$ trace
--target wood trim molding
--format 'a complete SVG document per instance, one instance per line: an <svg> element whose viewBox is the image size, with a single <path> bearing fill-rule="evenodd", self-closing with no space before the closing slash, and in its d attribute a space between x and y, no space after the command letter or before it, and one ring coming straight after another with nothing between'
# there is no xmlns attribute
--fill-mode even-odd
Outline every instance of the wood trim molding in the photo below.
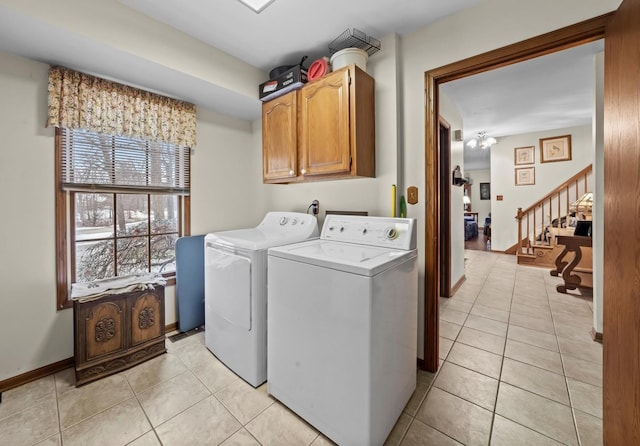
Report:
<svg viewBox="0 0 640 446"><path fill-rule="evenodd" d="M603 333L599 332L598 333L594 327L592 327L591 331L590 329L590 334L592 338L593 341L601 343L603 342Z"/></svg>
<svg viewBox="0 0 640 446"><path fill-rule="evenodd" d="M556 52L604 38L607 25L615 13L611 12L579 23L447 65L425 72L424 77L425 99L425 204L425 244L424 249L425 263L424 286L424 366L427 371L437 371L439 363L438 358L439 324L439 261L450 261L450 259L439 259L439 227L440 209L439 192L440 176L450 172L439 173L440 156L438 142L439 110L438 90L440 84Z"/></svg>
<svg viewBox="0 0 640 446"><path fill-rule="evenodd" d="M18 387L22 385L58 372L70 367L74 366L75 362L74 358L71 357L39 368L4 380L0 382L0 392L2 392Z"/></svg>
<svg viewBox="0 0 640 446"><path fill-rule="evenodd" d="M452 297L458 290L466 280L466 276L463 274L461 278L451 287L450 294L448 297Z"/></svg>
<svg viewBox="0 0 640 446"><path fill-rule="evenodd" d="M165 325L165 333L170 333L170 332L178 330L179 325L179 321L176 321L176 322Z"/></svg>
<svg viewBox="0 0 640 446"><path fill-rule="evenodd" d="M54 186L55 194L55 221L56 243L56 292L57 296L56 301L56 306L57 310L72 308L72 303L68 298L68 267L67 244L67 218L65 192L61 187L61 174L62 170L61 163L61 132L60 128L56 127L55 132L55 182Z"/></svg>
<svg viewBox="0 0 640 446"><path fill-rule="evenodd" d="M429 72L440 84L527 60L598 40L604 38L605 28L615 13L612 12L599 16L519 42L437 68Z"/></svg>
<svg viewBox="0 0 640 446"><path fill-rule="evenodd" d="M426 112L425 135L425 203L425 245L424 249L425 263L424 286L424 354L424 369L430 372L437 372L439 365L439 299L440 293L439 272L440 258L439 221L441 204L439 200L440 172L439 164L440 159L438 139L439 133L439 117L438 88L436 73L425 72L425 90ZM449 172L443 173L448 176Z"/></svg>
<svg viewBox="0 0 640 446"><path fill-rule="evenodd" d="M440 257L441 259L439 275L441 296L449 297L452 295L451 284L451 272L452 268L451 255L451 180L448 175L440 176L440 186L439 191L441 215L440 216ZM444 119L440 115L438 130L438 146L442 154L439 161L440 162L439 169L448 172L452 171L451 162L451 125Z"/></svg>

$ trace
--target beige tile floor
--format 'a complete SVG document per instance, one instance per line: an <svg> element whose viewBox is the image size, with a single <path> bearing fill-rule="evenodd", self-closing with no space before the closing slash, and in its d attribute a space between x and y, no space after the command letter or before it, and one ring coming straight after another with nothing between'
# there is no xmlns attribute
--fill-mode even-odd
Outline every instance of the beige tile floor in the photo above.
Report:
<svg viewBox="0 0 640 446"><path fill-rule="evenodd" d="M558 294L554 289L559 280L550 276L547 270L515 265L515 257L477 251L466 251L466 281L453 298L441 300L441 366L437 375L419 371L417 389L387 440L387 445L602 445L601 344L592 342L588 333L592 325L591 298ZM267 394L265 385L255 390L232 373L206 349L202 332L173 343L167 340L168 353L129 370L76 389L71 368L4 393L0 409L0 444L5 445L201 445L331 445L329 440Z"/></svg>

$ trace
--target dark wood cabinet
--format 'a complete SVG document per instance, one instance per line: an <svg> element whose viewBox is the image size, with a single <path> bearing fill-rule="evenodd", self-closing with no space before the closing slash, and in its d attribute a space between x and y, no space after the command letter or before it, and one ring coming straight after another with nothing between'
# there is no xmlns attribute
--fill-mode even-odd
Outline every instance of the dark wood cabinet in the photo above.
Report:
<svg viewBox="0 0 640 446"><path fill-rule="evenodd" d="M76 385L81 385L126 369L166 352L165 344L164 287L157 285L155 289L104 296L93 300L85 299L74 301L74 343Z"/></svg>

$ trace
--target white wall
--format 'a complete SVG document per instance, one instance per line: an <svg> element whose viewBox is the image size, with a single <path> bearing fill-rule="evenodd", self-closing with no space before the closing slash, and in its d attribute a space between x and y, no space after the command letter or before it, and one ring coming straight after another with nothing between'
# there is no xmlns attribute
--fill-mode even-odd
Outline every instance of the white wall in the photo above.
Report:
<svg viewBox="0 0 640 446"><path fill-rule="evenodd" d="M464 174L472 180L471 191L471 211L478 213L478 226L483 228L485 219L491 211L491 199L485 200L480 200L480 183L490 183L491 196L493 196L493 186L491 183L491 169L480 169L478 170L465 170Z"/></svg>
<svg viewBox="0 0 640 446"><path fill-rule="evenodd" d="M56 311L54 180L54 129L44 127L46 118L48 65L4 53L0 53L0 131L3 137L0 171L0 188L4 191L0 203L3 215L0 221L0 282L2 286L0 320L0 381L73 356L73 330L72 309ZM261 195L261 157L253 124L199 109L197 119L198 143L192 161L192 234L257 224L268 207ZM175 287L166 287L166 324L176 321Z"/></svg>
<svg viewBox="0 0 640 446"><path fill-rule="evenodd" d="M250 122L228 117L199 107L197 113L197 145L191 159L191 192L192 218L191 231L192 235L203 234L216 231L256 226L262 219L268 208L265 191L262 187L262 158L261 145L256 143L254 124Z"/></svg>
<svg viewBox="0 0 640 446"><path fill-rule="evenodd" d="M460 281L464 274L464 205L463 203L464 187L451 186L450 209L450 213L451 219L450 223L451 237L450 247L451 251L451 281L450 286L453 286ZM450 126L450 159L451 171L458 164L464 172L463 141L455 141L454 130L462 128L462 118L455 106L443 93L440 97L440 115ZM420 332L420 340L423 340L424 333Z"/></svg>
<svg viewBox="0 0 640 446"><path fill-rule="evenodd" d="M593 162L593 146L591 125L559 129L548 131L503 137L491 148L492 196L491 204L492 212L492 250L503 251L517 243L517 224L515 218L518 208L526 209L568 179ZM562 135L572 135L572 161L540 163L539 139ZM514 147L535 146L535 185L515 185ZM503 201L497 201L496 195L503 195Z"/></svg>
<svg viewBox="0 0 640 446"><path fill-rule="evenodd" d="M1 295L0 330L0 380L73 356L73 324L71 310L57 312L56 307L54 177L54 130L44 128L46 118L48 69L46 65L7 55L0 54L0 129L3 136L0 170L1 207L3 216L0 220L0 282L3 288Z"/></svg>

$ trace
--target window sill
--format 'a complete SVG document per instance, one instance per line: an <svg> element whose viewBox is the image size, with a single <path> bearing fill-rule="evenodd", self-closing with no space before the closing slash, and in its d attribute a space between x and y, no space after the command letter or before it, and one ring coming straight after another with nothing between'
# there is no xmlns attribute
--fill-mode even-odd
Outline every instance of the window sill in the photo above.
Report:
<svg viewBox="0 0 640 446"><path fill-rule="evenodd" d="M171 272L173 273L163 274L163 276L166 280L167 281L165 286L175 286L176 284L176 279L175 272ZM73 308L73 300L69 299L68 297L69 293L67 291L67 297L62 304L58 309L58 311Z"/></svg>

